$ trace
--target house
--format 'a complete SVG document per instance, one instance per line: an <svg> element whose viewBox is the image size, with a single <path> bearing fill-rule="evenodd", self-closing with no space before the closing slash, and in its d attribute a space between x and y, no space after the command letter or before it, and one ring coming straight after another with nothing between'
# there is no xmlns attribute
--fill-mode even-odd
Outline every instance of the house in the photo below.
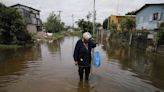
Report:
<svg viewBox="0 0 164 92"><path fill-rule="evenodd" d="M159 3L161 4L146 4L138 10L135 12L136 18L136 29L139 30L144 30L142 29L151 30L157 30L159 27L161 22L164 21L164 3Z"/></svg>
<svg viewBox="0 0 164 92"><path fill-rule="evenodd" d="M35 33L42 30L42 22L40 18L40 10L35 9L31 7L20 4L16 4L16 5L9 6L15 8L20 14L23 18L24 22L25 22L27 31L31 33Z"/></svg>
<svg viewBox="0 0 164 92"><path fill-rule="evenodd" d="M135 16L131 15L127 15L123 16L119 15L111 15L108 19L108 29L118 31L116 32L121 32L122 31L121 24L122 21L127 19L128 18L136 19L135 18Z"/></svg>

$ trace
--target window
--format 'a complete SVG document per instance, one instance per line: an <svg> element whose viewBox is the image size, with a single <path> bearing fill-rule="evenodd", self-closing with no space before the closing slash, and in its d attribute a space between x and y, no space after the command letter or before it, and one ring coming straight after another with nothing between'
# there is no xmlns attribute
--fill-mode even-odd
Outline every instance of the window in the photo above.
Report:
<svg viewBox="0 0 164 92"><path fill-rule="evenodd" d="M36 18L36 15L34 13L30 13L30 17L32 18Z"/></svg>
<svg viewBox="0 0 164 92"><path fill-rule="evenodd" d="M25 17L30 18L30 14L29 11L25 10L24 9Z"/></svg>
<svg viewBox="0 0 164 92"><path fill-rule="evenodd" d="M114 22L114 20L112 20L112 25Z"/></svg>
<svg viewBox="0 0 164 92"><path fill-rule="evenodd" d="M154 13L153 16L153 20L158 20L159 14L160 13Z"/></svg>

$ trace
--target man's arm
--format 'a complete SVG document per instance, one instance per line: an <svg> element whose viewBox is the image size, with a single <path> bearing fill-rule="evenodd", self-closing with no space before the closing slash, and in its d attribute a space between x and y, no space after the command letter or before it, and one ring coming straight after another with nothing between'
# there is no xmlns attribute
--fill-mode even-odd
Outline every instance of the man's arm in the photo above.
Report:
<svg viewBox="0 0 164 92"><path fill-rule="evenodd" d="M92 40L89 41L92 48L95 48L97 43Z"/></svg>

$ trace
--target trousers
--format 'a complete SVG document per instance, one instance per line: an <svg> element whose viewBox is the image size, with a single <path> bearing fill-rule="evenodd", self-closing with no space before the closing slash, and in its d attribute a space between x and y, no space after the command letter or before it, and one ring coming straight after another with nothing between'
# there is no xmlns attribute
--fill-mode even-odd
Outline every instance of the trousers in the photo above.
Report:
<svg viewBox="0 0 164 92"><path fill-rule="evenodd" d="M91 69L90 66L84 67L79 66L79 71L78 69L80 80L83 80L83 75L85 71L85 80L87 81L89 79L90 69Z"/></svg>

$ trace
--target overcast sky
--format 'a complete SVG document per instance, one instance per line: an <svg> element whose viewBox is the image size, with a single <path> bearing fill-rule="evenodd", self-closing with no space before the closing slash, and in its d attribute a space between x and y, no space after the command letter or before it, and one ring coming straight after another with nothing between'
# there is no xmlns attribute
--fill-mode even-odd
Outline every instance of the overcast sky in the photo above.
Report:
<svg viewBox="0 0 164 92"><path fill-rule="evenodd" d="M50 13L53 11L57 14L59 13L57 11L61 10L62 11L61 16L62 22L63 20L66 24L67 25L71 25L72 23L72 19L71 17L73 13L75 15L74 20L77 21L78 19L85 18L88 13L93 11L93 0L0 0L0 2L4 3L5 5L10 6L18 3L35 8L41 10L41 18L43 22L45 22ZM123 15L128 12L134 10L141 8L144 4L149 3L164 3L164 0L96 0L96 10L97 12L96 19L97 17L96 21L102 23L104 19L111 15L115 15L117 14ZM117 6L119 6L118 10L118 14L117 12Z"/></svg>

